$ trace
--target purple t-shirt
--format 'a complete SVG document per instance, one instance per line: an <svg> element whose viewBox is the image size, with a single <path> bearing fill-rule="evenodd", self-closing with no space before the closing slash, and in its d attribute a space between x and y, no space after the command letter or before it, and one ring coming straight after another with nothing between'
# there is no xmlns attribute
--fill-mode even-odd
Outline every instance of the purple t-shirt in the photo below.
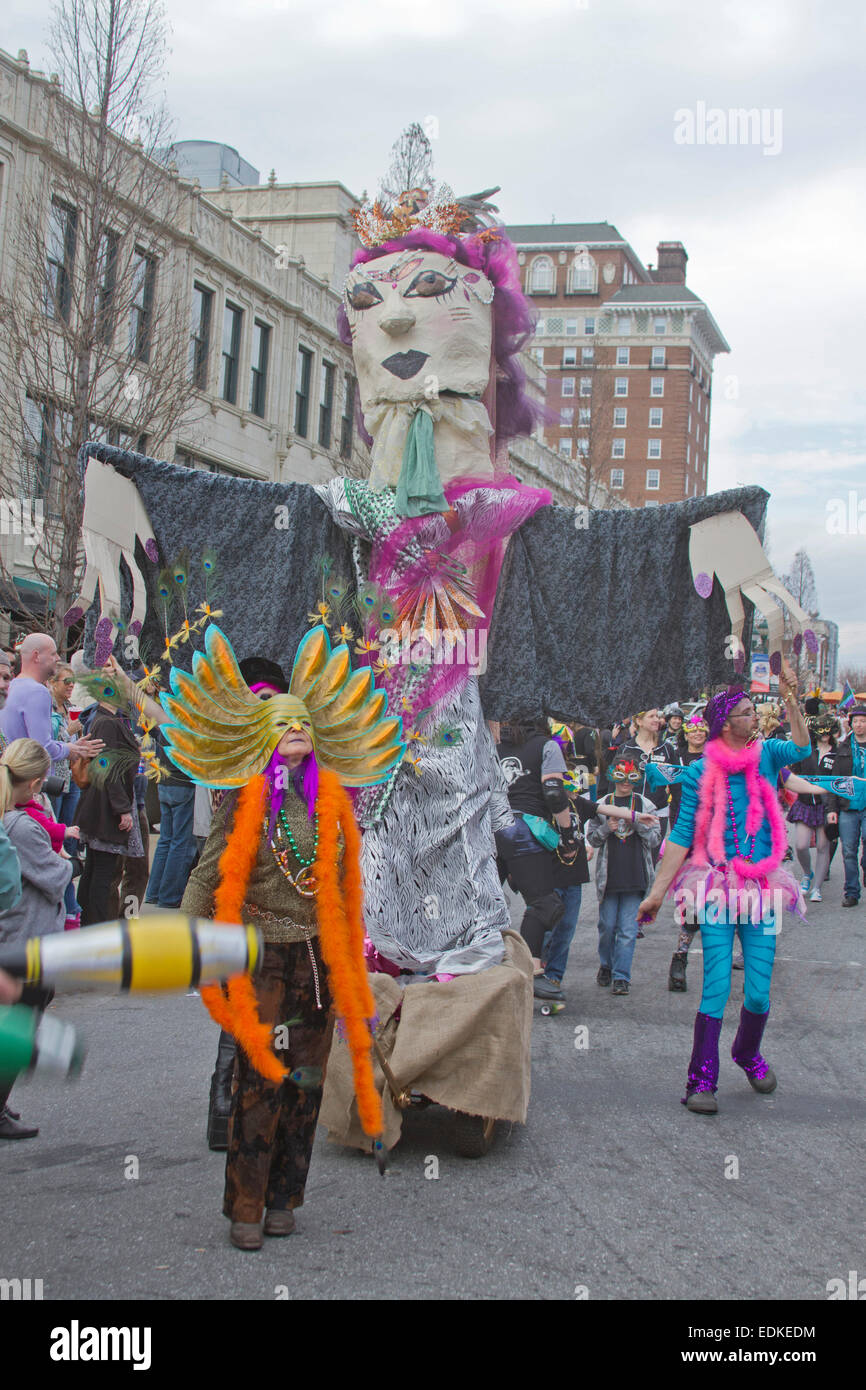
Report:
<svg viewBox="0 0 866 1390"><path fill-rule="evenodd" d="M0 714L0 728L9 743L18 738L30 738L41 744L53 762L65 757L69 754L70 745L54 739L52 735L52 699L48 688L32 678L21 675L12 680L8 690L6 703Z"/></svg>

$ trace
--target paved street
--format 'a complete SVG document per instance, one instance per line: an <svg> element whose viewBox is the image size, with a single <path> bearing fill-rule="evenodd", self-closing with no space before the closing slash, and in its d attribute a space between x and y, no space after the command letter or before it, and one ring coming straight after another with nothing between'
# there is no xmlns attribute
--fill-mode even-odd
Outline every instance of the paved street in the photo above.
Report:
<svg viewBox="0 0 866 1390"><path fill-rule="evenodd" d="M595 985L595 891L587 889L567 979L569 1007L556 1018L536 1018L533 1040L533 1094L527 1126L499 1133L490 1155L477 1162L454 1157L449 1115L435 1109L412 1115L384 1180L370 1158L330 1146L320 1132L297 1235L248 1254L230 1248L221 1209L223 1158L205 1147L206 1096L217 1036L197 997L64 997L58 1012L85 1031L90 1048L85 1074L78 1085L17 1087L18 1109L43 1128L37 1140L0 1147L0 1181L4 1195L0 1277L43 1278L46 1299L273 1299L281 1288L292 1298L573 1298L583 1288L590 1299L825 1299L828 1279L866 1270L862 1191L864 1124L866 909L841 910L841 863L837 859L824 904L811 906L809 924L786 925L780 939L766 1051L781 1079L774 1097L756 1096L728 1056L743 986L737 973L724 1031L718 1118L695 1117L680 1105L700 982L700 956L692 954L687 995L666 991L674 928L659 923L637 947L631 997L615 998ZM588 1048L575 1048L575 1027L588 1029Z"/></svg>

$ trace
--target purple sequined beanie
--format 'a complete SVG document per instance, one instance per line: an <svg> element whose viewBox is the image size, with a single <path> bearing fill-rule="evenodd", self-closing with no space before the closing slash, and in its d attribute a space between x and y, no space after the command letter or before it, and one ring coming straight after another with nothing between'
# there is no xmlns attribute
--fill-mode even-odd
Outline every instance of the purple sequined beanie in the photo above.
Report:
<svg viewBox="0 0 866 1390"><path fill-rule="evenodd" d="M725 690L714 696L707 702L704 713L704 718L708 726L708 741L719 737L730 712L744 699L750 700L750 695L740 687L729 687Z"/></svg>

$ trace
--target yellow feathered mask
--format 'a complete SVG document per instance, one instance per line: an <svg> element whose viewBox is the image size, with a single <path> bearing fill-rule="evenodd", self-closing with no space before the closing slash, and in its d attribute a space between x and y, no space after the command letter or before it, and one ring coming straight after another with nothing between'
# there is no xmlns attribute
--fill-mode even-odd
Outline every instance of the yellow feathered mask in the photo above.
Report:
<svg viewBox="0 0 866 1390"><path fill-rule="evenodd" d="M174 667L171 674L172 693L159 697L172 722L162 725L169 759L196 783L217 788L241 787L265 768L279 741L290 726L300 727L310 735L318 764L333 771L344 785L358 787L384 781L403 756L402 723L398 717L387 718L387 693L375 687L372 672L365 667L352 672L348 647L344 644L332 650L328 631L323 625L312 629L300 643L292 670L289 692L262 701L246 685L229 641L218 627L211 625L205 635L205 652L194 655L192 676Z"/></svg>

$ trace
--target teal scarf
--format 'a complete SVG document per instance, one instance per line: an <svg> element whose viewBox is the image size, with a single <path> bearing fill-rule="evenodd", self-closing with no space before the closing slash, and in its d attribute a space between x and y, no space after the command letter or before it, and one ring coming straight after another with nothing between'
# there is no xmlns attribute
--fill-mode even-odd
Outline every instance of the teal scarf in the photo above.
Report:
<svg viewBox="0 0 866 1390"><path fill-rule="evenodd" d="M396 491L396 511L398 515L412 517L449 511L436 464L433 433L433 420L426 410L419 408L412 418L406 438L401 469Z"/></svg>

